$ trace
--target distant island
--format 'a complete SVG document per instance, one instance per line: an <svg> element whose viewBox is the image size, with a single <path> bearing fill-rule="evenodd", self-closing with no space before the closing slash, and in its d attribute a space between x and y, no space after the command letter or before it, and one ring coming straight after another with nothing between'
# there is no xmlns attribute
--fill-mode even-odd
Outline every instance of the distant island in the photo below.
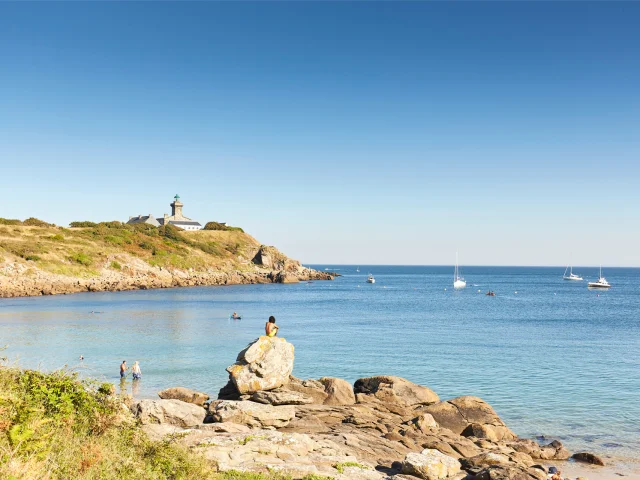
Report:
<svg viewBox="0 0 640 480"><path fill-rule="evenodd" d="M192 286L262 283L292 283L311 280L332 280L334 275L307 268L278 251L275 247L263 245L240 228L228 226L220 222L208 222L203 229L184 230L168 219L158 226L147 221L115 221L94 223L89 221L72 222L69 228L60 227L35 218L30 218L23 221L0 218L0 297L10 297L64 294L91 291L114 291Z"/></svg>

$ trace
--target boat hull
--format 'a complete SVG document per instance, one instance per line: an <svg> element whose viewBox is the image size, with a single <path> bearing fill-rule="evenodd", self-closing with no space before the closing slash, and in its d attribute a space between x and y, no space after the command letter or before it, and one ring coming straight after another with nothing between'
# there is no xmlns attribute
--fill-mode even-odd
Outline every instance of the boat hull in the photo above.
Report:
<svg viewBox="0 0 640 480"><path fill-rule="evenodd" d="M563 277L564 280L573 281L581 281L584 279L581 277L565 277L567 276Z"/></svg>
<svg viewBox="0 0 640 480"><path fill-rule="evenodd" d="M455 281L453 285L454 289L461 289L466 287L466 282L464 281L459 280Z"/></svg>
<svg viewBox="0 0 640 480"><path fill-rule="evenodd" d="M607 289L611 287L611 285L606 285L594 283L589 283L588 286L588 288L593 289Z"/></svg>

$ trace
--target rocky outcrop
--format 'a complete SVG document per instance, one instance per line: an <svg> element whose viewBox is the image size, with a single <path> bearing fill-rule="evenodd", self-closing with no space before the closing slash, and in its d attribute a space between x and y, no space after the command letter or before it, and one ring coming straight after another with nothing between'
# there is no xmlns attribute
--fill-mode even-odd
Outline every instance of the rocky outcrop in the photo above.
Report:
<svg viewBox="0 0 640 480"><path fill-rule="evenodd" d="M377 399L385 403L402 404L409 406L434 404L440 400L437 394L428 388L413 383L403 378L392 376L375 376L377 377L362 378L356 381L354 385L354 390L356 394L361 394L372 395Z"/></svg>
<svg viewBox="0 0 640 480"><path fill-rule="evenodd" d="M184 387L173 387L161 391L157 395L162 399L176 399L187 403L191 403L199 406L203 406L205 402L209 399L209 395Z"/></svg>
<svg viewBox="0 0 640 480"><path fill-rule="evenodd" d="M401 473L412 475L425 480L441 480L453 477L460 472L460 464L457 459L448 456L435 449L426 449L419 453L409 453L402 462Z"/></svg>
<svg viewBox="0 0 640 480"><path fill-rule="evenodd" d="M496 441L516 439L516 435L505 425L491 406L478 397L464 396L437 403L428 407L425 411L431 414L439 425L464 436L475 436L474 433L479 433L481 437Z"/></svg>
<svg viewBox="0 0 640 480"><path fill-rule="evenodd" d="M605 462L598 456L592 453L588 452L578 452L571 456L572 459L582 462L600 466L604 466Z"/></svg>
<svg viewBox="0 0 640 480"><path fill-rule="evenodd" d="M269 427L275 427L279 428L284 427L295 417L295 412L294 407L290 405L276 406L262 404L249 401L235 401L221 400L210 403L209 412L214 422L227 422L262 428Z"/></svg>
<svg viewBox="0 0 640 480"><path fill-rule="evenodd" d="M186 427L202 424L206 415L206 411L200 406L173 399L168 400L140 400L132 405L132 411L142 424L167 424L175 426Z"/></svg>
<svg viewBox="0 0 640 480"><path fill-rule="evenodd" d="M324 390L327 395L323 403L326 405L351 405L356 403L353 387L349 383L342 379L329 377L322 377L318 382L324 386Z"/></svg>
<svg viewBox="0 0 640 480"><path fill-rule="evenodd" d="M240 394L252 394L259 391L272 390L288 383L290 375L293 369L294 359L294 347L283 338L262 336L239 353L235 364L227 368L232 383Z"/></svg>
<svg viewBox="0 0 640 480"><path fill-rule="evenodd" d="M0 262L0 298L7 297L35 296L65 294L84 292L121 291L200 286L215 286L245 284L286 283L314 280L333 280L334 276L326 272L321 272L301 266L296 261L291 261L295 268L291 267L285 271L274 270L255 265L253 271L236 265L198 271L153 266L140 259L124 254L108 257L102 266L96 269L97 274L90 277L76 277L58 274L38 269L37 263L21 260ZM115 258L123 265L120 270L113 270L108 267Z"/></svg>
<svg viewBox="0 0 640 480"><path fill-rule="evenodd" d="M399 377L385 376L362 378L353 386L338 378L324 377L319 380L300 380L290 375L293 364L293 347L285 339L261 337L239 353L236 364L228 368L231 383L219 393L235 400L215 400L208 406L208 423L197 425L173 413L169 405L143 404L137 409L145 430L153 438L179 433L179 442L202 452L222 470L245 470L257 472L281 472L296 479L312 474L341 479L375 479L408 480L418 478L430 480L461 480L465 477L488 480L536 480L545 478L545 469L538 464L546 460L568 459L569 453L558 440L543 446L532 440L520 439L507 427L490 405L476 397L459 397L441 402L432 390ZM161 400L200 408L198 418L202 417L202 408L176 400Z"/></svg>

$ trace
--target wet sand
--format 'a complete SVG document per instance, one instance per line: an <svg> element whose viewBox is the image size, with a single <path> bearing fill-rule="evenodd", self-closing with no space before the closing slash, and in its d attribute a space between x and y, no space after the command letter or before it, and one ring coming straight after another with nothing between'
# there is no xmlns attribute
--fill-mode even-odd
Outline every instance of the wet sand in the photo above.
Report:
<svg viewBox="0 0 640 480"><path fill-rule="evenodd" d="M547 461L545 464L554 465L562 472L562 477L571 479L573 480L580 477L590 480L640 480L640 462L631 462L627 459L617 459L603 458L606 464L605 466L596 466L574 461L560 462Z"/></svg>

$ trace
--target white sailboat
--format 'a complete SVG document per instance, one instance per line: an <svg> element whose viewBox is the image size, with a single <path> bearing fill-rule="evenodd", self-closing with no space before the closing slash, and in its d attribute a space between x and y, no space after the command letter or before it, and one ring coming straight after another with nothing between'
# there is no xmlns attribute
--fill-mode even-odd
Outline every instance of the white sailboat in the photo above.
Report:
<svg viewBox="0 0 640 480"><path fill-rule="evenodd" d="M563 275L563 279L565 280L578 281L582 281L583 279L582 277L576 274L573 274L572 270L572 266L567 266ZM567 275L567 270L569 270L569 275Z"/></svg>
<svg viewBox="0 0 640 480"><path fill-rule="evenodd" d="M360 272L359 265L356 270L356 272L360 273L358 272Z"/></svg>
<svg viewBox="0 0 640 480"><path fill-rule="evenodd" d="M599 277L598 281L594 282L589 282L588 284L588 288L610 288L611 286L608 282L605 277L602 276L602 270L600 265L600 270Z"/></svg>
<svg viewBox="0 0 640 480"><path fill-rule="evenodd" d="M465 288L466 286L466 282L462 276L461 277L459 273L458 258L458 254L456 251L456 262L454 272L454 284L453 282L454 289L458 289Z"/></svg>

